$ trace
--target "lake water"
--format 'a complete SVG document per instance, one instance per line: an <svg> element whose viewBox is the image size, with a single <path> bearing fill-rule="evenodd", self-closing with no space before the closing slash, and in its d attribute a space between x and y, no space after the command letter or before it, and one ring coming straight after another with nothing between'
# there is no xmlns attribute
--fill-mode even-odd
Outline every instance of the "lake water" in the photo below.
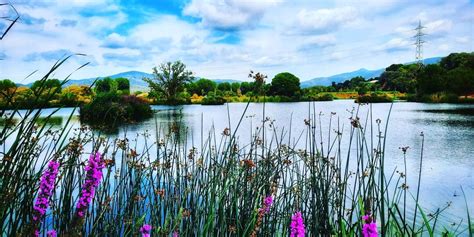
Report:
<svg viewBox="0 0 474 237"><path fill-rule="evenodd" d="M388 125L386 149L385 153L387 170L396 169L402 171L403 163L403 154L399 147L410 146L406 158L407 162L409 190L415 194L417 177L419 169L421 146L421 137L419 133L423 132L425 138L420 200L423 207L433 211L449 202L453 203L442 215L445 224L459 222L461 217L466 224L466 211L461 189L463 188L471 209L474 209L474 105L433 104L401 102L394 103ZM177 107L153 106L157 111L154 118L138 124L131 125L121 128L119 132L110 136L122 136L125 130L128 134L148 132L153 134L157 126L164 128L177 121L187 129L189 135L187 139L197 147L201 145L201 133L204 139L210 130L219 135L227 126L234 130L248 104L242 103L231 103L226 105L216 106L186 105ZM304 120L316 113L321 120L321 129L326 147L330 118L333 130L339 121L340 127L344 129L342 148L346 147L349 135L351 111L359 109L362 126L367 127L370 134L370 128L366 123L366 118L370 119L370 105L364 105L360 107L351 100L339 100L330 102L265 103L265 117L269 117L277 131L288 131L291 125L291 134L285 133L285 138L293 144L303 131L307 130ZM236 133L240 143L248 144L251 138L251 131L257 126L261 126L264 104L250 104ZM380 119L384 129L391 103L372 104L372 112L371 117L375 128L375 120ZM74 110L70 108L58 110L56 115L65 118ZM73 126L80 126L76 110ZM300 140L296 146L304 146L304 142ZM330 131L333 139L336 133ZM53 110L49 109L44 111L45 114Z"/></svg>

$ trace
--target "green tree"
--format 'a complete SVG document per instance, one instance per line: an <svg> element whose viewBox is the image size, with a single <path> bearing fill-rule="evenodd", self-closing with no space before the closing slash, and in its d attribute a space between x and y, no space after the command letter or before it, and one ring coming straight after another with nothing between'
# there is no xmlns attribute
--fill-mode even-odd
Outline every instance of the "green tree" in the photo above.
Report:
<svg viewBox="0 0 474 237"><path fill-rule="evenodd" d="M442 67L447 70L451 70L455 69L459 67L469 67L473 69L474 69L474 53L452 53L446 57L442 58L440 62L441 67Z"/></svg>
<svg viewBox="0 0 474 237"><path fill-rule="evenodd" d="M237 92L240 88L240 86L241 86L239 82L233 82L231 85L232 90L233 92Z"/></svg>
<svg viewBox="0 0 474 237"><path fill-rule="evenodd" d="M231 84L228 82L222 82L224 83L219 83L217 87L219 89L217 90L224 91L230 91L231 89Z"/></svg>
<svg viewBox="0 0 474 237"><path fill-rule="evenodd" d="M179 61L175 62L171 62L165 63L160 65L159 68L155 67L153 69L153 78L144 78L144 81L147 82L151 90L164 99L165 103L170 104L177 104L179 100L177 99L178 94L184 90L185 84L193 80L192 72L186 70L186 65Z"/></svg>
<svg viewBox="0 0 474 237"><path fill-rule="evenodd" d="M423 68L418 77L417 86L419 94L429 94L444 91L446 90L446 81L445 76L446 72L440 65L436 64L430 64Z"/></svg>
<svg viewBox="0 0 474 237"><path fill-rule="evenodd" d="M190 84L194 85L191 90L189 92L193 94L203 95L207 95L208 93L213 91L216 89L217 85L214 81L207 79L202 78L197 81Z"/></svg>
<svg viewBox="0 0 474 237"><path fill-rule="evenodd" d="M124 94L127 94L127 96L130 92L130 83L129 79L120 77L121 78L116 78L115 80L117 84L117 90L121 91L123 95Z"/></svg>
<svg viewBox="0 0 474 237"><path fill-rule="evenodd" d="M3 79L5 80L0 80L0 96L1 96L3 100L7 100L10 101L13 96L14 93L17 86L15 83L8 79Z"/></svg>
<svg viewBox="0 0 474 237"><path fill-rule="evenodd" d="M117 82L111 78L109 77L107 77L96 81L95 86L95 91L97 94L115 92L117 89Z"/></svg>
<svg viewBox="0 0 474 237"><path fill-rule="evenodd" d="M254 87L253 82L242 82L240 86L241 93L244 94L248 94L246 93L250 92L254 90Z"/></svg>
<svg viewBox="0 0 474 237"><path fill-rule="evenodd" d="M449 88L450 92L452 92L458 95L466 95L470 93L474 92L474 70L472 69L467 68L463 67L459 67L457 68L452 70L447 73L447 87Z"/></svg>
<svg viewBox="0 0 474 237"><path fill-rule="evenodd" d="M277 95L292 97L296 95L296 93L300 91L300 79L292 74L287 72L283 72L276 75L272 80L270 90L272 94Z"/></svg>

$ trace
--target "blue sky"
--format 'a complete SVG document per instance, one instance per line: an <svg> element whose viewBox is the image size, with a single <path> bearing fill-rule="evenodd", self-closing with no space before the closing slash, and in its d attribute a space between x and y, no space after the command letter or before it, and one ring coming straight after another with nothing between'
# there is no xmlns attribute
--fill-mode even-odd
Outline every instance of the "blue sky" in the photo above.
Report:
<svg viewBox="0 0 474 237"><path fill-rule="evenodd" d="M0 43L0 77L13 79L18 82L26 82L37 79L62 56L77 53L84 54L88 56L75 56L55 76L60 79L87 61L90 65L74 73L72 78L85 78L109 75L130 70L150 72L153 67L167 61L181 60L198 76L214 79L234 79L245 80L249 70L256 70L271 76L283 71L292 72L303 80L364 68L377 69L396 63L413 61L415 54L413 35L417 22L421 20L427 33L424 51L425 57L444 56L452 52L473 51L474 29L474 2L469 0L424 0L420 1L402 0L236 0L74 0L64 1L42 0L11 0L21 14L21 20ZM36 69L37 75L30 78L24 78ZM0 9L2 15L11 14L4 9Z"/></svg>

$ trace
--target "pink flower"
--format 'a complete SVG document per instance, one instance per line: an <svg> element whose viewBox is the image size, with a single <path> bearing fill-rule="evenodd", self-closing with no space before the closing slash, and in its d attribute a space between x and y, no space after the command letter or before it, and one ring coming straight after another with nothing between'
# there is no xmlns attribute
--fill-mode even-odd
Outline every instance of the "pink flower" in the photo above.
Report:
<svg viewBox="0 0 474 237"><path fill-rule="evenodd" d="M268 213L273 202L273 200L272 196L266 196L268 197L264 198L263 207L258 209L259 213L263 216L264 214Z"/></svg>
<svg viewBox="0 0 474 237"><path fill-rule="evenodd" d="M98 152L94 154L91 154L87 165L85 168L86 174L85 182L82 187L81 193L78 201L76 205L76 214L79 218L83 218L94 196L96 188L98 187L102 178L102 169L104 168L104 164L101 158L102 158L101 154Z"/></svg>
<svg viewBox="0 0 474 237"><path fill-rule="evenodd" d="M47 233L47 237L56 237L57 236L57 232L53 229L54 230L49 230Z"/></svg>
<svg viewBox="0 0 474 237"><path fill-rule="evenodd" d="M291 223L290 226L290 237L304 237L305 235L305 225L304 225L302 216L301 212L297 211L292 217Z"/></svg>
<svg viewBox="0 0 474 237"><path fill-rule="evenodd" d="M175 237L179 237L179 235L177 231L174 231L172 236Z"/></svg>
<svg viewBox="0 0 474 237"><path fill-rule="evenodd" d="M378 237L377 225L376 224L372 219L373 218L369 215L366 215L361 218L365 221L363 222L365 222L363 226L362 232L364 237Z"/></svg>
<svg viewBox="0 0 474 237"><path fill-rule="evenodd" d="M150 237L152 226L148 224L144 224L140 229L140 233L142 234L142 237Z"/></svg>

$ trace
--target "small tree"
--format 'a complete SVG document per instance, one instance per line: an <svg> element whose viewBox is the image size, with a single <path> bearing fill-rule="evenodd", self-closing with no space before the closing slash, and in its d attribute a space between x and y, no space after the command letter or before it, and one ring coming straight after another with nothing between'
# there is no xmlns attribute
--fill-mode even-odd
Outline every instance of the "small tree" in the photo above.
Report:
<svg viewBox="0 0 474 237"><path fill-rule="evenodd" d="M299 93L300 87L300 82L299 78L290 73L286 72L282 73L280 73L275 76L272 80L270 91L275 95L279 95L284 96L291 97L295 96L298 91Z"/></svg>
<svg viewBox="0 0 474 237"><path fill-rule="evenodd" d="M97 80L95 84L95 91L97 94L104 93L115 92L117 89L117 82L112 79L113 78L107 77L100 80Z"/></svg>
<svg viewBox="0 0 474 237"><path fill-rule="evenodd" d="M2 100L11 101L12 98L17 87L15 83L8 79L5 79L0 81L0 97Z"/></svg>
<svg viewBox="0 0 474 237"><path fill-rule="evenodd" d="M121 91L122 94L127 94L127 96L130 92L130 83L129 79L120 77L121 78L116 78L115 80L117 84L117 90Z"/></svg>
<svg viewBox="0 0 474 237"><path fill-rule="evenodd" d="M152 92L159 96L163 98L167 104L175 104L179 101L177 97L179 93L183 91L185 84L193 80L192 72L186 70L186 65L179 61L173 62L175 63L170 62L160 65L159 68L155 67L153 69L153 78L144 78L143 80L147 82Z"/></svg>

